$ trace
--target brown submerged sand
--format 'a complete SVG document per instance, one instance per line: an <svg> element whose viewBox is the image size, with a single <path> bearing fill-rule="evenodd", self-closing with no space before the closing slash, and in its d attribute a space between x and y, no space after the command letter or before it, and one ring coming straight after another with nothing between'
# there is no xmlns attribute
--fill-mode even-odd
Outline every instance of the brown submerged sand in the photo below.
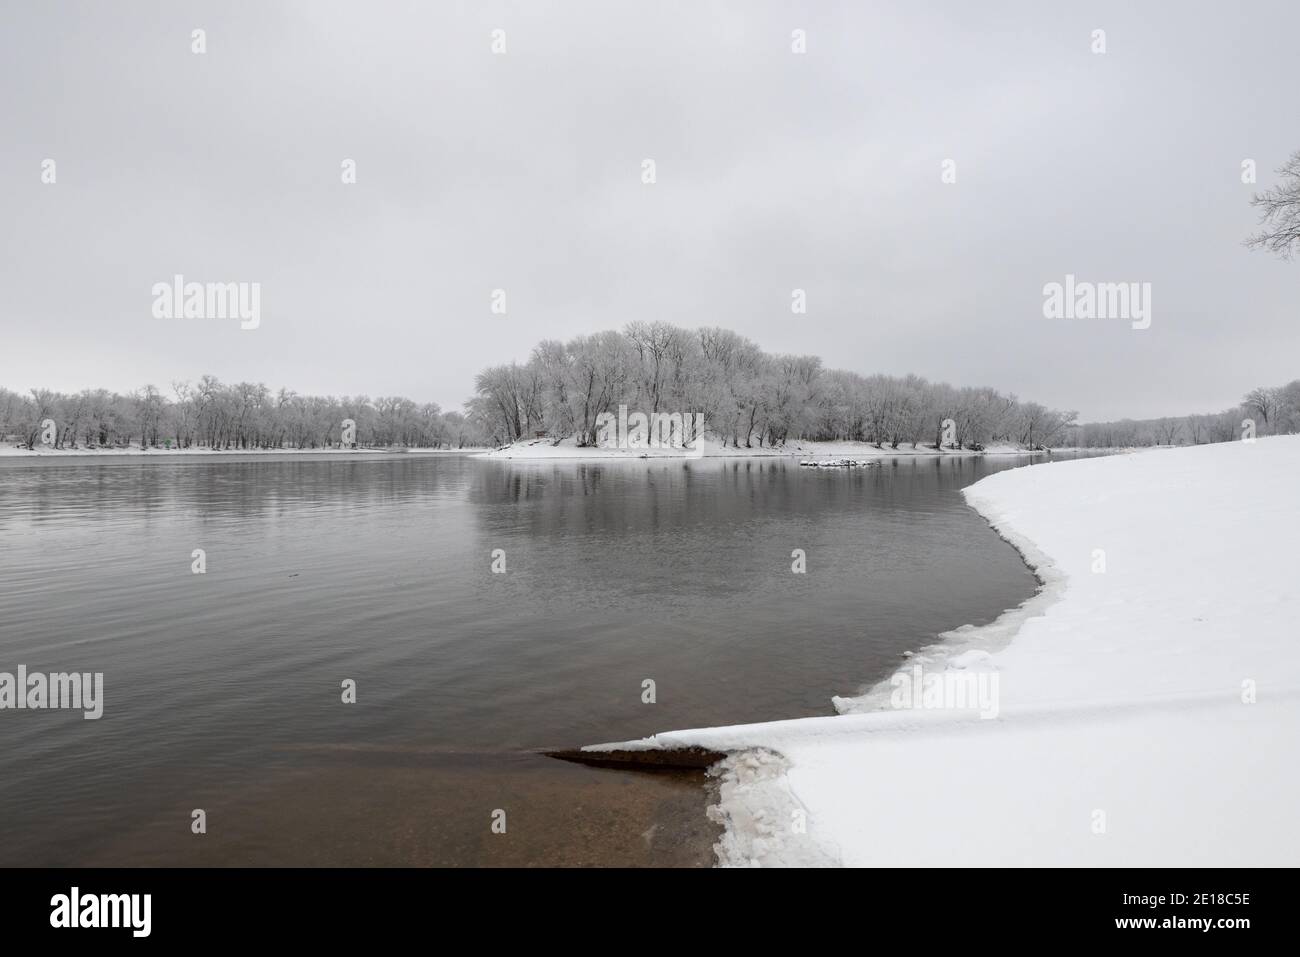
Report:
<svg viewBox="0 0 1300 957"><path fill-rule="evenodd" d="M270 769L257 784L208 792L195 800L207 812L207 834L192 834L190 807L164 807L150 824L113 836L76 863L97 866L222 866L415 867L516 866L706 867L715 863L712 848L721 830L707 819L707 806L716 799L703 771L632 771L590 768L537 755L452 755L342 749L309 752L298 766ZM493 811L505 810L506 833L492 833Z"/></svg>

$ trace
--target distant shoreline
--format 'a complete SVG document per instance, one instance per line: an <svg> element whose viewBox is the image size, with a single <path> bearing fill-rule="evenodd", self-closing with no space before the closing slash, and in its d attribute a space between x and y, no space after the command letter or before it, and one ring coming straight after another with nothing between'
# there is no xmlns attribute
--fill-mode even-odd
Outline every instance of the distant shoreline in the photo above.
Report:
<svg viewBox="0 0 1300 957"><path fill-rule="evenodd" d="M463 455L479 459L525 461L607 461L773 458L823 460L852 459L856 460L907 457L1049 456L1056 453L1136 451L1116 448L1058 448L1032 451L1010 446L997 446L978 451L967 449L938 449L925 445L880 448L868 442L802 441L775 447L733 448L707 442L701 456L692 449L633 449L578 446L568 438L556 445L550 438L519 442L500 448L469 447L453 449L419 448L293 448L261 449L163 448L55 449L43 447L0 446L0 459L11 458L80 459L129 458L146 460L246 456Z"/></svg>
<svg viewBox="0 0 1300 957"><path fill-rule="evenodd" d="M198 447L169 449L159 448L142 449L138 446L106 449L53 449L48 447L32 449L16 446L2 446L0 450L0 458L47 458L51 459L74 458L116 458L167 459L188 457L275 456L320 455L342 456L351 455L433 455L476 454L487 450L480 447L457 449L413 448L320 448L236 449L217 449Z"/></svg>
<svg viewBox="0 0 1300 957"><path fill-rule="evenodd" d="M571 460L688 460L706 458L791 458L818 461L845 459L859 460L904 457L938 457L967 458L985 456L1049 456L1058 452L1112 452L1129 450L1063 448L1031 451L1012 446L994 446L981 450L959 449L937 449L931 446L904 444L898 448L884 447L865 442L827 441L806 441L790 442L780 446L743 448L725 447L706 440L702 453L692 448L656 448L642 449L577 446L571 438L563 439L557 444L553 438L523 440L498 449L476 453L473 457L483 459L534 461Z"/></svg>

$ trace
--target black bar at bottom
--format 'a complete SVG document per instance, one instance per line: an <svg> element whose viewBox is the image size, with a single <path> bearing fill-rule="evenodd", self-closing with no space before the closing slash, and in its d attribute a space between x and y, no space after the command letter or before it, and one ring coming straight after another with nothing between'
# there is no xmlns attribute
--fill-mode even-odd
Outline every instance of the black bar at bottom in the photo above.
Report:
<svg viewBox="0 0 1300 957"><path fill-rule="evenodd" d="M799 935L802 928L849 943L895 939L944 946L946 937L995 945L1019 941L1098 939L1185 943L1198 939L1229 945L1286 932L1294 871L1269 869L993 870L880 870L748 873L697 871L174 869L68 870L14 869L0 871L0 923L6 943L36 938L48 943L199 943L207 945L285 940L298 945L409 939L452 942L467 935L486 944L549 935L611 947L620 940L724 942L733 932L743 939L766 935L763 926Z"/></svg>

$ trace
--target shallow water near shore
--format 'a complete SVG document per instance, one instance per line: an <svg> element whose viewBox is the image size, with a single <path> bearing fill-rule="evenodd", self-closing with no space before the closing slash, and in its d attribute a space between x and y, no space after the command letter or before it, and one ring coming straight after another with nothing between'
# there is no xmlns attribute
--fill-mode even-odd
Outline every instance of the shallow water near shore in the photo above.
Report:
<svg viewBox="0 0 1300 957"><path fill-rule="evenodd" d="M0 865L593 865L708 865L717 829L704 816L709 797L702 773L604 771L552 760L536 752L683 728L828 714L832 694L852 694L884 677L911 651L961 623L984 624L1033 593L1036 582L1014 551L963 503L960 488L1028 457L884 459L882 469L814 471L782 459L534 463L413 454L401 456L238 456L164 461L0 460L0 670L104 672L104 717L86 722L79 712L0 711ZM207 834L191 834L191 811L206 811ZM790 572L795 548L806 553L807 575ZM356 704L341 702L341 682L356 681ZM206 553L206 574L191 572L195 548ZM493 551L504 551L505 574L492 574ZM505 834L491 830L496 811L505 811ZM655 703L642 702L646 680L654 681Z"/></svg>

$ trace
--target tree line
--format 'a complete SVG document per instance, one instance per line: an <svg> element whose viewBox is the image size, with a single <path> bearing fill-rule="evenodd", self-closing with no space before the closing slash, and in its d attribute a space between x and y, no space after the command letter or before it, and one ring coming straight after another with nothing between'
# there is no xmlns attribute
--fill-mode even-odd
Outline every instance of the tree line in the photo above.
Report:
<svg viewBox="0 0 1300 957"><path fill-rule="evenodd" d="M1255 388L1246 394L1239 405L1216 413L1081 424L1066 431L1064 440L1067 445L1088 448L1140 447L1162 445L1192 445L1232 441L1245 437L1300 433L1300 380L1295 380L1283 386Z"/></svg>
<svg viewBox="0 0 1300 957"><path fill-rule="evenodd" d="M498 445L533 436L574 437L580 446L597 442L597 416L623 406L645 413L704 413L707 432L726 447L777 447L792 439L860 441L895 450L903 445L979 449L991 444L1011 444L1030 449L1049 447L1075 422L1076 413L1051 409L990 388L955 387L914 376L867 375L825 368L816 356L765 353L755 342L732 331L713 327L686 329L663 322L633 322L620 330L538 343L526 362L491 366L476 375L475 396L466 404L472 418Z"/></svg>
<svg viewBox="0 0 1300 957"><path fill-rule="evenodd" d="M46 425L54 423L53 444L60 449L124 448L297 449L360 447L460 448L494 446L537 436L595 444L598 417L624 406L645 413L702 413L710 438L735 448L778 447L791 440L859 441L887 450L905 446L977 450L996 444L1031 449L1071 446L1098 448L1221 442L1242 437L1246 419L1257 435L1300 432L1300 379L1281 387L1252 389L1238 407L1206 415L1078 424L1074 412L1053 409L989 387L956 387L915 376L867 375L825 368L816 356L766 353L750 339L722 328L685 329L665 322L633 322L621 330L538 343L526 361L488 367L475 376L475 394L459 412L401 397L321 397L245 382L226 384L211 376L172 384L167 395L151 384L126 395L97 388L70 394L35 388L25 395L0 387L0 435L32 449L46 439Z"/></svg>
<svg viewBox="0 0 1300 957"><path fill-rule="evenodd" d="M125 395L99 388L66 394L38 388L25 395L0 387L0 433L31 449L43 441L47 423L53 423L53 446L62 449L120 448L135 445L145 448L203 448L227 450L336 448L345 444L378 447L458 448L483 445L486 440L463 412L442 410L436 403L418 404L404 397L308 397L284 388L274 392L265 385L249 383L224 384L212 376L203 376L197 383L173 382L169 396L151 384ZM343 424L348 419L355 424L355 440L346 443Z"/></svg>

